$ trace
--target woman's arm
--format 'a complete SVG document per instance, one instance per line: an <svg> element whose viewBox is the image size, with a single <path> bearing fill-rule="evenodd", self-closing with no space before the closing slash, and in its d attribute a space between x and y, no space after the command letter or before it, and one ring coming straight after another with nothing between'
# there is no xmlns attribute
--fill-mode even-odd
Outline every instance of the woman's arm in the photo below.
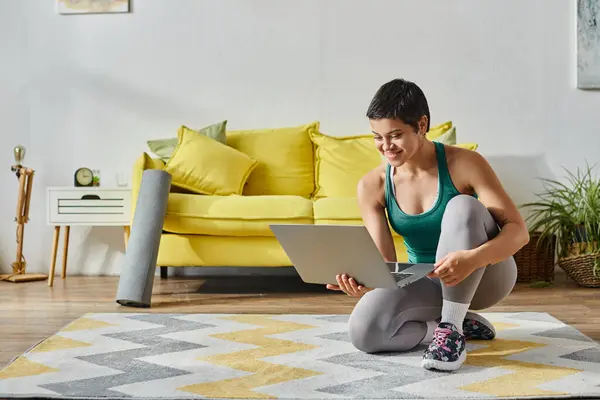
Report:
<svg viewBox="0 0 600 400"><path fill-rule="evenodd" d="M397 262L394 244L385 213L383 187L383 181L381 171L379 168L364 176L359 182L357 186L357 194L358 202L363 222L378 249L385 261L390 262ZM329 284L325 287L332 290L341 290L351 297L360 297L373 288L366 288L355 281L353 277L344 275L335 277L339 285L333 285Z"/></svg>
<svg viewBox="0 0 600 400"><path fill-rule="evenodd" d="M462 157L460 169L464 172L470 186L477 194L480 200L488 209L493 216L500 228L500 233L493 239L473 250L474 259L477 265L483 267L491 264L495 264L512 256L520 249L529 242L529 233L525 222L518 209L501 184L495 172L483 156L475 152L468 152Z"/></svg>
<svg viewBox="0 0 600 400"><path fill-rule="evenodd" d="M362 177L357 186L357 197L361 215L365 226L383 257L386 262L396 262L397 260L395 248L391 232L388 223L384 203L384 188L381 170L379 168Z"/></svg>

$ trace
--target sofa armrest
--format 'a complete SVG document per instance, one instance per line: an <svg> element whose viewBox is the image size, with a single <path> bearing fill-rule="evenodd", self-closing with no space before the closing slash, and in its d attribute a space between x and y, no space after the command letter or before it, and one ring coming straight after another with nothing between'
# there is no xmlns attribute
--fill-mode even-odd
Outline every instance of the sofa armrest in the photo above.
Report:
<svg viewBox="0 0 600 400"><path fill-rule="evenodd" d="M131 196L132 201L131 205L132 209L131 216L134 216L140 187L143 173L145 170L154 169L164 169L165 164L162 160L157 158L153 158L145 152L134 162L132 173Z"/></svg>

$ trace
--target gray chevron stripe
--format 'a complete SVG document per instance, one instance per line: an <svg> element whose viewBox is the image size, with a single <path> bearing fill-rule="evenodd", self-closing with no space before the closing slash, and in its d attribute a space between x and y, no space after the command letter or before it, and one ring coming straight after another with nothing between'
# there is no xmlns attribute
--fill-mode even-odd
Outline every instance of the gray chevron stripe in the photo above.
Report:
<svg viewBox="0 0 600 400"><path fill-rule="evenodd" d="M108 390L123 385L189 374L190 372L142 361L138 358L203 348L208 346L161 337L165 334L203 329L215 326L178 319L176 315L147 314L128 317L128 318L163 326L121 333L107 334L103 336L146 346L142 348L84 356L77 358L95 365L111 368L117 372L112 375L52 384L41 385L39 386L56 392L66 396L84 396L113 397L117 395L124 397L129 397L117 391Z"/></svg>
<svg viewBox="0 0 600 400"><path fill-rule="evenodd" d="M532 334L532 335L536 336L552 338L570 339L571 340L587 342L593 342L593 340L587 336L569 326L562 327L545 331Z"/></svg>
<svg viewBox="0 0 600 400"><path fill-rule="evenodd" d="M327 334L318 336L316 337L328 340L342 341L347 342L351 342L349 335L347 331L343 331L345 332L340 332Z"/></svg>
<svg viewBox="0 0 600 400"><path fill-rule="evenodd" d="M560 356L560 358L568 359L572 360L585 362L596 363L600 364L600 346L596 346Z"/></svg>
<svg viewBox="0 0 600 400"><path fill-rule="evenodd" d="M399 390L391 390L406 385L445 376L444 372L436 372L413 366L390 362L384 359L391 357L406 357L408 353L382 353L378 355L356 352L323 359L319 361L327 362L370 371L377 371L385 374L351 382L319 389L320 392L364 399L413 399L424 398L410 394L406 394ZM473 372L469 368L464 368L460 373L466 373ZM420 351L426 347L419 346L413 351Z"/></svg>

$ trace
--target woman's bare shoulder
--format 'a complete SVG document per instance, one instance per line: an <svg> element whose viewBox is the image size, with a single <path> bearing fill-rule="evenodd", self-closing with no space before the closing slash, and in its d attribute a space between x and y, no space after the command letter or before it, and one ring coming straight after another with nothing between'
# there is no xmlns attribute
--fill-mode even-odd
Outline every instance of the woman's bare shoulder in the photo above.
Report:
<svg viewBox="0 0 600 400"><path fill-rule="evenodd" d="M465 193L473 193L473 186L472 182L474 173L490 169L489 164L485 158L478 152L456 146L446 145L446 156L448 168L452 179L457 189Z"/></svg>
<svg viewBox="0 0 600 400"><path fill-rule="evenodd" d="M447 162L450 167L454 166L467 167L475 167L480 166L483 161L485 160L481 154L475 151L464 148L457 146L449 145L445 145L445 150Z"/></svg>

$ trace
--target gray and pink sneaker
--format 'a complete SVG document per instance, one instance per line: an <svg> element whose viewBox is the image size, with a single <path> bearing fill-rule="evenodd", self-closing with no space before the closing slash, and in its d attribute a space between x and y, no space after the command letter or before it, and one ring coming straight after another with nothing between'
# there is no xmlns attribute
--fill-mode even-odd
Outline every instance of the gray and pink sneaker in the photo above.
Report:
<svg viewBox="0 0 600 400"><path fill-rule="evenodd" d="M495 330L492 323L482 316L476 313L468 312L463 322L462 329L466 340L491 340L495 338L496 334Z"/></svg>
<svg viewBox="0 0 600 400"><path fill-rule="evenodd" d="M422 367L426 369L433 369L443 371L451 371L459 369L465 361L467 357L466 344L465 336L459 332L455 325L445 322L441 322L435 330L433 340L423 355L422 362Z"/></svg>

